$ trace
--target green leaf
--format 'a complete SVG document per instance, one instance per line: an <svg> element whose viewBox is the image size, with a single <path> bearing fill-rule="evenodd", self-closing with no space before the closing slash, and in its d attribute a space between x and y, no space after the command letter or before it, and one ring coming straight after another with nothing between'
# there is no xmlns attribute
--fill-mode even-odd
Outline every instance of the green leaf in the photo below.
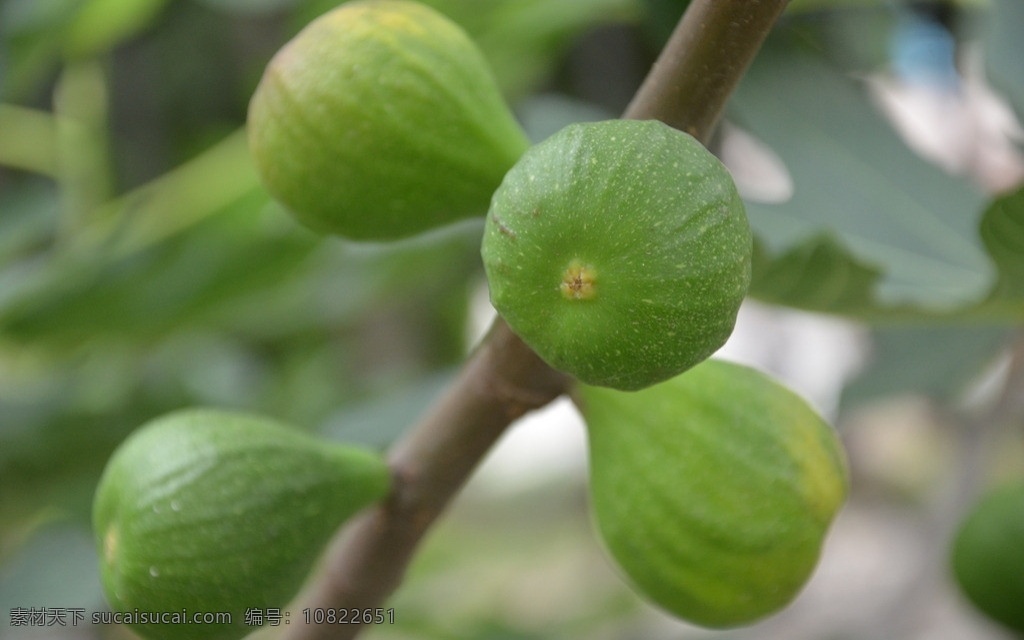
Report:
<svg viewBox="0 0 1024 640"><path fill-rule="evenodd" d="M64 52L69 57L84 57L96 55L112 48L124 40L134 35L151 24L167 2L167 0L87 0L77 12L67 27L64 37Z"/></svg>
<svg viewBox="0 0 1024 640"><path fill-rule="evenodd" d="M121 259L87 262L55 262L40 277L38 283L0 310L0 327L6 336L25 341L45 340L68 346L99 338L118 340L152 338L191 322L196 322L246 294L272 286L289 278L294 268L313 252L317 241L305 234L266 236L246 220L265 202L264 194L257 192L226 210L230 215L212 218L194 232Z"/></svg>
<svg viewBox="0 0 1024 640"><path fill-rule="evenodd" d="M923 315L959 309L983 299L995 280L995 272L977 234L974 215L982 208L982 195L964 180L949 176L911 152L872 107L863 86L838 73L809 54L778 42L763 51L741 84L730 109L736 118L775 150L787 166L796 188L792 199L782 204L747 202L750 221L767 255L778 259L802 245L805 252L821 234L832 234L831 246L821 249L844 271L857 264L856 292L824 298L827 310L862 315L912 307ZM819 307L800 291L792 299L795 306ZM837 275L821 271L816 277L834 281ZM810 272L812 288L826 288ZM877 274L867 288L868 270ZM790 298L777 295L777 300L790 305Z"/></svg>
<svg viewBox="0 0 1024 640"><path fill-rule="evenodd" d="M860 263L847 252L832 235L825 233L794 246L774 259L767 255L760 243L755 243L754 274L750 289L751 294L765 301L800 308L841 313L845 311L870 307L872 291L881 275L877 268Z"/></svg>
<svg viewBox="0 0 1024 640"><path fill-rule="evenodd" d="M299 0L196 0L201 4L206 5L215 10L230 12L245 16L258 16L275 12L280 12L297 4Z"/></svg>
<svg viewBox="0 0 1024 640"><path fill-rule="evenodd" d="M3 143L0 147L0 164L15 168L34 172L54 177L58 171L57 142L57 119L50 114L9 104L0 104L0 139Z"/></svg>
<svg viewBox="0 0 1024 640"><path fill-rule="evenodd" d="M8 264L24 256L33 254L40 247L46 245L58 223L58 193L51 182L40 180L30 180L20 184L15 183L0 191L0 253L0 304L12 289L4 285L6 280L15 279L18 275L14 269L7 270Z"/></svg>
<svg viewBox="0 0 1024 640"><path fill-rule="evenodd" d="M1001 90L1014 106L1019 117L1024 118L1024 63L1024 40L1021 36L1022 25L1024 25L1024 4L1019 0L991 0L984 22L985 38L983 42L986 74L995 87Z"/></svg>
<svg viewBox="0 0 1024 640"><path fill-rule="evenodd" d="M498 79L509 95L520 95L553 72L555 66L574 39L586 30L600 24L636 19L637 8L635 0L561 0L555 3L548 0L507 0L495 4L496 9L479 32L470 31L494 68ZM438 5L460 5L462 15L479 11L480 0L439 0Z"/></svg>
<svg viewBox="0 0 1024 640"><path fill-rule="evenodd" d="M873 331L873 343L869 365L844 388L842 402L848 405L875 398L906 394L921 394L940 399L948 399L963 391L965 386L975 380L1003 347L1011 330L1004 327L980 327L915 326L911 327L886 327Z"/></svg>
<svg viewBox="0 0 1024 640"><path fill-rule="evenodd" d="M244 128L240 128L193 158L161 176L102 206L97 215L98 222L83 231L76 240L79 250L85 252L99 250L117 256L126 256L179 234L259 189L259 183L248 149Z"/></svg>
<svg viewBox="0 0 1024 640"><path fill-rule="evenodd" d="M344 407L337 413L329 418L320 430L321 434L332 440L383 449L403 434L452 382L455 376L453 371L443 370L392 388L381 395L359 403Z"/></svg>
<svg viewBox="0 0 1024 640"><path fill-rule="evenodd" d="M1018 303L1024 301L1024 184L1018 190L996 199L983 214L980 231L983 242L999 269L999 274L992 298L1009 297L1016 298Z"/></svg>
<svg viewBox="0 0 1024 640"><path fill-rule="evenodd" d="M13 608L48 607L79 608L84 610L87 617L102 602L102 593L96 568L97 556L90 533L86 528L66 522L54 522L40 529L16 552L0 573L0 605L6 617ZM65 619L68 627L73 624L70 612ZM78 627L87 626L89 622L79 620Z"/></svg>

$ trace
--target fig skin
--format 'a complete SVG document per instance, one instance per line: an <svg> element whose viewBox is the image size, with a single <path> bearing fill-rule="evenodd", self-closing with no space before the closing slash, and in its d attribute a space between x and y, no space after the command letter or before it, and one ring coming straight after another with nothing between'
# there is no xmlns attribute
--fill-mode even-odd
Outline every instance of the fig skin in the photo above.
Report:
<svg viewBox="0 0 1024 640"><path fill-rule="evenodd" d="M251 152L264 185L300 222L316 231L357 240L390 240L411 236L470 216L482 216L502 177L529 144L507 106L483 56L461 28L428 6L401 0L366 0L346 3L314 20L272 58L249 104L248 131Z"/></svg>
<svg viewBox="0 0 1024 640"><path fill-rule="evenodd" d="M634 391L668 379L709 357L728 338L750 281L752 238L742 202L725 167L693 137L655 121L614 120L571 125L528 151L508 173L492 198L481 250L493 305L515 333L550 365L590 384Z"/></svg>
<svg viewBox="0 0 1024 640"><path fill-rule="evenodd" d="M281 608L294 596L326 542L344 520L387 494L391 475L381 457L373 452L323 441L265 418L213 410L194 409L172 413L154 420L133 433L113 454L101 478L94 501L93 522L104 590L114 612L231 613L231 624L143 623L129 625L146 638L232 640L256 630L243 622L247 608Z"/></svg>
<svg viewBox="0 0 1024 640"><path fill-rule="evenodd" d="M815 568L829 526L845 499L848 484L844 453L833 431L803 400L762 373L737 364L709 359L670 381L634 393L582 386L574 394L586 422L589 440L591 505L595 523L609 552L636 590L664 609L688 621L707 627L728 627L749 624L786 606L798 593Z"/></svg>
<svg viewBox="0 0 1024 640"><path fill-rule="evenodd" d="M1024 634L1024 522L1024 480L991 490L976 504L961 524L953 543L952 564L954 575L962 591L975 606L991 618L1020 634Z"/></svg>

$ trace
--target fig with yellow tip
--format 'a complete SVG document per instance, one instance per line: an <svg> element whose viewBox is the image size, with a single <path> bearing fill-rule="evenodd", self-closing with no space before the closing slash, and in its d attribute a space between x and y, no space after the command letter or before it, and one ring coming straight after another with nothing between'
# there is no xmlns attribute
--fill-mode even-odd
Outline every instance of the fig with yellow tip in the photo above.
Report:
<svg viewBox="0 0 1024 640"><path fill-rule="evenodd" d="M482 54L461 28L428 6L404 0L364 0L346 3L313 21L275 55L268 65L250 103L247 126L252 155L267 190L301 222L315 230L359 240L385 240L406 237L468 217L485 214L491 196L503 176L529 144L512 115Z"/></svg>
<svg viewBox="0 0 1024 640"><path fill-rule="evenodd" d="M669 381L635 393L581 386L575 395L588 428L591 476L590 489L594 520L610 553L637 590L664 609L688 621L710 627L727 627L751 623L784 607L798 594L816 565L829 526L844 501L847 489L846 469L841 447L832 429L803 400L762 373L746 367L710 359Z"/></svg>

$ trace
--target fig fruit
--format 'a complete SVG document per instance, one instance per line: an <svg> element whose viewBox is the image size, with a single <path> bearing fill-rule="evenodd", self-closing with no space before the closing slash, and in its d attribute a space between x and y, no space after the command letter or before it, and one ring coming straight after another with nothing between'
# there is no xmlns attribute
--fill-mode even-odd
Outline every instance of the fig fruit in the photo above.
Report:
<svg viewBox="0 0 1024 640"><path fill-rule="evenodd" d="M1024 481L992 490L978 502L960 526L953 545L953 571L959 585L970 601L988 616L1019 633L1024 633Z"/></svg>
<svg viewBox="0 0 1024 640"><path fill-rule="evenodd" d="M529 150L508 173L493 197L481 250L493 305L515 333L550 365L590 384L633 391L670 378L710 356L729 336L750 280L752 237L742 203L730 175L720 162L693 137L655 121L616 120L572 125Z"/></svg>
<svg viewBox="0 0 1024 640"><path fill-rule="evenodd" d="M252 156L267 190L303 223L316 231L363 240L397 239L468 217L485 213L491 196L505 173L528 146L527 139L508 108L481 53L460 27L427 6L400 0L369 0L346 3L314 20L279 51L269 63L249 105L248 132Z"/></svg>
<svg viewBox="0 0 1024 640"><path fill-rule="evenodd" d="M114 452L101 478L94 500L93 521L104 589L114 610L130 613L129 624L145 637L160 639L182 638L237 639L254 630L243 620L247 608L282 608L296 593L319 553L339 524L359 510L382 498L390 487L390 474L382 458L374 453L318 439L264 418L212 410L186 410L155 419L133 434ZM227 613L231 619L195 621L191 617Z"/></svg>
<svg viewBox="0 0 1024 640"><path fill-rule="evenodd" d="M726 627L750 623L785 606L797 595L816 565L828 527L845 499L847 485L845 460L834 432L803 400L762 373L746 367L710 359L674 379L635 393L583 386L575 394L588 428L592 512L605 546L637 590L662 608L688 621L708 627Z"/></svg>

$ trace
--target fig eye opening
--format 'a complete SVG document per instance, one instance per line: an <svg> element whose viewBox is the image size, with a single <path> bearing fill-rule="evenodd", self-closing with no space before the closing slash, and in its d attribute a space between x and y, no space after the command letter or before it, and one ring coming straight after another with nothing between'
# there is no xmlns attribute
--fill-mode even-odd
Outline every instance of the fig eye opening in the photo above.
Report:
<svg viewBox="0 0 1024 640"><path fill-rule="evenodd" d="M594 298L596 294L596 271L592 266L584 264L578 260L573 260L565 270L559 288L564 298L571 300L588 300Z"/></svg>

